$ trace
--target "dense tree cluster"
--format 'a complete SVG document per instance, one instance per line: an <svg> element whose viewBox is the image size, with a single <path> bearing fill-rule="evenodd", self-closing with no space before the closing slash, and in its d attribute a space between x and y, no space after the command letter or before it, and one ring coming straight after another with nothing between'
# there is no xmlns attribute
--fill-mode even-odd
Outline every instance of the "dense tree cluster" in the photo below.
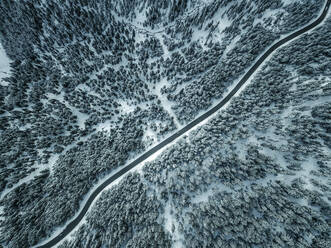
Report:
<svg viewBox="0 0 331 248"><path fill-rule="evenodd" d="M138 149L142 149L142 144L138 142L138 138L142 135L142 131L135 128L131 128L108 134L98 133L92 136L91 139L76 146L70 149L64 156L60 156L51 172L48 170L40 176L34 177L29 183L25 183L13 190L2 199L1 204L4 208L3 216L5 219L2 223L2 240L8 240L10 246L21 247L30 246L37 243L41 237L46 236L52 227L64 224L66 220L75 214L84 195L97 183L99 179L110 173L114 169L123 164L128 158L129 153ZM18 234L12 239L14 233Z"/></svg>
<svg viewBox="0 0 331 248"><path fill-rule="evenodd" d="M103 193L97 203L98 207L87 216L86 223L77 230L77 234L83 238L79 240L66 241L59 247L98 247L102 246L117 247L171 247L171 241L168 234L164 231L163 226L159 223L164 221L159 218L159 213L163 211L163 207L157 198L155 194L149 194L148 189L141 181L139 174L129 174L123 181L114 187L114 190ZM103 212L104 218L100 218L100 214L99 210ZM91 239L91 233L94 233Z"/></svg>

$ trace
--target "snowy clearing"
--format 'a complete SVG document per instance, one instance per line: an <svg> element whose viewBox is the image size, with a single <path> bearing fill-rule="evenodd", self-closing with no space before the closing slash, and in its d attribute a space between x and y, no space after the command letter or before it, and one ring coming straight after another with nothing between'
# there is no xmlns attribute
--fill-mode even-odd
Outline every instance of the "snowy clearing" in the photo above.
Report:
<svg viewBox="0 0 331 248"><path fill-rule="evenodd" d="M168 100L166 96L161 93L161 89L164 87L166 87L170 86L170 84L167 80L166 78L163 78L160 83L157 84L155 88L156 89L151 89L154 94L156 94L158 98L161 102L161 105L173 119L175 124L177 128L181 128L183 125L179 123L179 122L172 108L172 106L175 104Z"/></svg>
<svg viewBox="0 0 331 248"><path fill-rule="evenodd" d="M6 53L1 43L0 44L0 85L3 86L8 86L8 82L3 81L3 78L9 77L10 75L10 63L11 61L6 54Z"/></svg>
<svg viewBox="0 0 331 248"><path fill-rule="evenodd" d="M172 236L172 240L173 242L172 247L175 248L180 248L184 247L184 244L182 242L183 239L184 241L184 237L183 235L179 233L178 226L178 222L172 211L171 201L169 200L166 205L165 208L164 219L165 217L165 230L169 232Z"/></svg>

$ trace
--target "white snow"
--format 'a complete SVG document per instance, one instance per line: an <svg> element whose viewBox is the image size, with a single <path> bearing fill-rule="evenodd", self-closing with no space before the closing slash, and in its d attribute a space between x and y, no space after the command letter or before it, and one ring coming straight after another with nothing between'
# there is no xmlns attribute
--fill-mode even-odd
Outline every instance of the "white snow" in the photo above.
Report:
<svg viewBox="0 0 331 248"><path fill-rule="evenodd" d="M138 32L137 32L135 36L135 43L138 44L145 41L146 39L146 35L144 33Z"/></svg>
<svg viewBox="0 0 331 248"><path fill-rule="evenodd" d="M135 10L136 20L135 18L135 23L138 25L142 25L147 21L146 12L147 11L143 11L139 12L139 9L141 8L136 8Z"/></svg>
<svg viewBox="0 0 331 248"><path fill-rule="evenodd" d="M220 184L216 184L209 186L208 190L202 193L195 195L191 198L191 202L194 204L204 203L208 202L209 198L210 197L211 197L216 193L214 192L219 192L223 191L225 192L234 193L234 190L231 189L227 186L223 184L219 183Z"/></svg>
<svg viewBox="0 0 331 248"><path fill-rule="evenodd" d="M165 211L164 215L165 221L165 229L170 233L172 233L171 229L174 221L173 220L173 216L171 214L171 209L170 202L168 201L165 207Z"/></svg>
<svg viewBox="0 0 331 248"><path fill-rule="evenodd" d="M190 40L195 41L196 41L200 43L200 44L204 50L206 49L205 45L206 37L207 37L209 33L210 32L203 29L193 28L192 39Z"/></svg>
<svg viewBox="0 0 331 248"><path fill-rule="evenodd" d="M3 86L8 86L8 82L3 81L2 79L10 76L10 63L11 61L6 54L4 49L1 43L0 44L0 85Z"/></svg>
<svg viewBox="0 0 331 248"><path fill-rule="evenodd" d="M170 85L166 78L163 78L155 87L155 89L150 89L153 93L157 95L158 99L161 101L161 105L168 113L173 119L175 124L177 128L181 128L183 125L179 123L178 119L177 119L176 115L173 110L172 107L174 104L168 100L166 96L161 93L161 89Z"/></svg>
<svg viewBox="0 0 331 248"><path fill-rule="evenodd" d="M213 0L200 0L200 2L207 5L213 2Z"/></svg>
<svg viewBox="0 0 331 248"><path fill-rule="evenodd" d="M282 2L285 6L293 3L301 2L301 0L282 0Z"/></svg>
<svg viewBox="0 0 331 248"><path fill-rule="evenodd" d="M55 99L59 101L64 104L65 104L65 106L71 110L72 114L76 116L77 118L77 125L78 125L80 129L85 129L85 122L89 117L89 115L81 112L76 108L69 104L64 98L64 91L62 91L61 94L57 95L51 93L47 93L46 95L50 101L50 99Z"/></svg>
<svg viewBox="0 0 331 248"><path fill-rule="evenodd" d="M147 149L152 146L155 145L158 140L157 133L155 132L148 126L146 131L144 133L142 140L144 142L148 145L148 148Z"/></svg>
<svg viewBox="0 0 331 248"><path fill-rule="evenodd" d="M135 106L134 105L130 105L125 101L120 101L119 104L121 105L120 109L120 113L124 114L128 114L134 111L135 110Z"/></svg>
<svg viewBox="0 0 331 248"><path fill-rule="evenodd" d="M216 30L213 32L214 38L214 39L221 40L223 37L222 33L225 29L225 28L229 27L232 23L228 18L225 13L234 3L230 3L227 7L221 8L216 12L211 20L212 20L214 25L217 23L218 23Z"/></svg>
<svg viewBox="0 0 331 248"><path fill-rule="evenodd" d="M211 30L207 27L207 23L201 27L195 27L191 30L193 31L192 36L192 41L198 41L205 50L206 48L205 44L208 39L206 38L210 38L215 41L220 41L225 37L222 33L227 26L228 28L231 24L231 21L227 18L225 14L226 10L228 10L229 6L223 8L219 8L215 14L213 16L208 22L208 25L211 21L213 26L215 26L215 29ZM210 3L205 3L208 4ZM211 33L209 32L212 31Z"/></svg>
<svg viewBox="0 0 331 248"><path fill-rule="evenodd" d="M298 171L297 174L300 178L304 180L306 184L305 187L306 189L311 190L315 187L310 182L311 177L310 173L314 170L316 164L312 158L309 159L305 161L301 164L302 168L302 170Z"/></svg>
<svg viewBox="0 0 331 248"><path fill-rule="evenodd" d="M165 45L163 36L162 36L158 34L158 35L155 36L160 40L160 41L164 54L163 53L163 57L166 61L166 59L171 57L170 53L167 46Z"/></svg>
<svg viewBox="0 0 331 248"><path fill-rule="evenodd" d="M256 26L257 24L261 24L264 28L273 32L278 32L279 30L279 26L281 26L283 24L284 20L284 15L280 20L279 14L283 13L281 12L285 13L285 17L288 13L284 11L286 10L280 9L267 9L261 18L256 18L254 21L253 26ZM272 19L271 24L267 24L264 22L268 19ZM273 24L277 19L278 23L278 24L275 25Z"/></svg>
<svg viewBox="0 0 331 248"><path fill-rule="evenodd" d="M235 145L238 158L240 159L238 160L245 161L246 159L246 154L247 156L246 148L246 144L242 143L244 142L238 141L237 141Z"/></svg>
<svg viewBox="0 0 331 248"><path fill-rule="evenodd" d="M229 54L227 53L229 52L234 48L236 44L240 39L240 37L242 36L238 35L237 36L233 38L229 44L227 46L224 52L225 55Z"/></svg>
<svg viewBox="0 0 331 248"><path fill-rule="evenodd" d="M0 222L4 221L6 219L3 217L4 211L4 207L2 206L0 206Z"/></svg>
<svg viewBox="0 0 331 248"><path fill-rule="evenodd" d="M110 132L110 131L114 125L110 120L108 120L102 123L97 124L96 127L95 126L97 132Z"/></svg>
<svg viewBox="0 0 331 248"><path fill-rule="evenodd" d="M84 130L85 128L85 122L89 117L89 115L81 112L77 110L78 109L72 107L71 110L73 113L73 114L77 116L77 123L80 129Z"/></svg>
<svg viewBox="0 0 331 248"><path fill-rule="evenodd" d="M64 103L65 102L64 97L64 93L65 95L64 91L61 91L61 94L57 95L56 95L52 93L46 93L46 97L47 96L49 100L52 99L54 99L60 101L62 103Z"/></svg>
<svg viewBox="0 0 331 248"><path fill-rule="evenodd" d="M52 171L53 168L60 155L60 154L55 154L53 155L49 158L49 159L47 164L46 164L45 168L49 168ZM67 148L63 151L62 152L61 154L63 154L67 151L68 148L69 150L69 147L65 147Z"/></svg>
<svg viewBox="0 0 331 248"><path fill-rule="evenodd" d="M171 213L172 206L171 205L170 200L166 203L165 208L164 216L165 220L165 230L172 234L172 240L173 242L172 247L175 248L180 248L184 247L182 240L184 240L184 236L183 235L179 233L178 227L178 223L174 215L174 213ZM174 227L174 231L172 231L173 225Z"/></svg>

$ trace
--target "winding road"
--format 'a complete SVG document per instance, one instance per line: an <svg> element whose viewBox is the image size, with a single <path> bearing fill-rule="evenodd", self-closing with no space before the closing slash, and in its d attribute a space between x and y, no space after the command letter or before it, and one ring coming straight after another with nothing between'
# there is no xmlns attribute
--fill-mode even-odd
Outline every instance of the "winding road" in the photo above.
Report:
<svg viewBox="0 0 331 248"><path fill-rule="evenodd" d="M278 48L301 35L311 30L321 23L325 18L331 4L331 0L326 0L325 6L322 13L320 15L314 22L293 33L280 40L270 47L255 63L246 73L232 90L215 106L166 139L149 150L147 151L135 160L126 166L115 174L111 176L94 190L77 216L70 222L67 225L59 234L44 244L37 247L41 248L48 248L54 246L63 239L78 225L85 215L96 197L110 184L123 175L139 164L164 147L187 132L212 115L225 105L238 91L248 80L264 61Z"/></svg>

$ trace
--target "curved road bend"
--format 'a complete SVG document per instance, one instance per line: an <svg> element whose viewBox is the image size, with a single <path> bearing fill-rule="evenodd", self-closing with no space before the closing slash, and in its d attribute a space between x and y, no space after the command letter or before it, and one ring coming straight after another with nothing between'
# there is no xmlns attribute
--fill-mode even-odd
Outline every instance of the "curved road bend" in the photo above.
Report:
<svg viewBox="0 0 331 248"><path fill-rule="evenodd" d="M41 248L48 248L54 246L69 234L79 223L85 215L92 203L99 193L105 189L108 185L114 181L159 150L180 136L187 132L201 122L212 115L228 102L234 95L251 76L264 61L268 56L278 48L286 43L303 34L311 30L321 23L325 18L327 14L329 8L331 4L331 0L327 0L324 9L322 13L315 21L299 30L293 33L282 39L269 48L255 63L250 69L243 77L229 94L219 103L215 106L169 137L143 154L134 161L129 164L121 170L109 178L95 189L95 191L91 194L78 216L69 223L67 225L63 231L51 240L46 243L37 247Z"/></svg>

